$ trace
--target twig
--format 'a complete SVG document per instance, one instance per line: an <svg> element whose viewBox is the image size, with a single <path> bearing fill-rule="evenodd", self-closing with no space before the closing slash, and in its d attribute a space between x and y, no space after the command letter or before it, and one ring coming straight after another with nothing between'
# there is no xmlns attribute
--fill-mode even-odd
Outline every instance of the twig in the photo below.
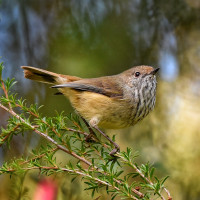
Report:
<svg viewBox="0 0 200 200"><path fill-rule="evenodd" d="M81 157L75 153L73 152L72 152L66 148L61 145L59 145L56 141L55 142L52 138L36 129L35 127L27 122L13 111L14 110L11 110L4 106L0 103L0 107L2 108L18 119L24 123L28 126L34 131L38 134L46 139L55 145L61 150L69 154L83 162L89 166L93 165L88 161L85 158Z"/></svg>
<svg viewBox="0 0 200 200"><path fill-rule="evenodd" d="M0 148L2 145L5 141L14 131L18 129L20 125L18 123L10 132L6 134L6 135L1 141Z"/></svg>
<svg viewBox="0 0 200 200"><path fill-rule="evenodd" d="M46 155L46 153L42 153L44 154L41 154L37 156L35 156L35 157L20 163L18 164L22 165L25 164L30 163L30 162L35 160L41 158ZM56 148L52 149L46 152L49 152L47 153L53 152L59 149L58 148L57 146Z"/></svg>
<svg viewBox="0 0 200 200"><path fill-rule="evenodd" d="M110 184L105 181L102 180L96 177L92 177L92 176L86 173L80 172L79 170L73 169L75 170L64 168L60 168L56 166L52 167L45 166L35 167L37 166L33 167L21 168L24 170L42 169L49 170L60 170L65 171L71 173L75 173L75 174L83 176L96 181L101 184L109 187L112 187L118 191L121 191L119 190L121 189L116 186ZM132 195L129 195L129 198L136 200L140 200L138 198ZM8 169L7 171L11 172L15 172L17 170L13 169Z"/></svg>
<svg viewBox="0 0 200 200"><path fill-rule="evenodd" d="M130 162L129 161L129 165L136 170L136 173L137 171L139 175L151 185L153 186L154 185L153 182L146 177L145 176L138 168L136 165ZM127 162L123 157L122 158L118 152L117 154L120 158L126 162ZM162 200L165 200L164 196L160 193L160 196ZM171 195L170 197L169 195L171 194L168 193L166 194L169 194L168 197L169 200L169 197L171 198L170 200L172 200ZM167 192L166 189L165 191Z"/></svg>
<svg viewBox="0 0 200 200"><path fill-rule="evenodd" d="M70 128L65 127L64 131L65 130L75 132L82 134L87 137L89 136L89 134L85 132L77 130ZM45 121L42 119L40 120L49 127L50 127L53 132L59 137L60 137L60 134L53 128ZM37 118L39 118L39 116L38 115L34 113L29 110L27 111L33 116ZM16 106L22 109L23 109L21 105L15 103ZM92 138L95 142L95 138L93 137Z"/></svg>
<svg viewBox="0 0 200 200"><path fill-rule="evenodd" d="M170 193L164 186L164 189L168 196L168 200L172 200L172 198Z"/></svg>
<svg viewBox="0 0 200 200"><path fill-rule="evenodd" d="M2 88L6 97L6 99L10 99L8 97L7 89L6 91L5 85L3 80L1 80L2 86ZM9 101L8 104L11 111L12 109L12 107Z"/></svg>

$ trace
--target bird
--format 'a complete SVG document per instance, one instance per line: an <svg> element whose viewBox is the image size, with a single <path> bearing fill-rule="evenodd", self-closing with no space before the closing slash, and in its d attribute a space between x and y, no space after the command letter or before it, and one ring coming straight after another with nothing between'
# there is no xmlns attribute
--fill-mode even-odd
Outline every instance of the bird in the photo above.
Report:
<svg viewBox="0 0 200 200"><path fill-rule="evenodd" d="M35 67L27 66L23 66L21 67L24 71L25 78L53 85L52 88L57 88L60 92L56 94L62 94L68 98L72 106L84 120L88 122L89 126L97 130L112 143L115 147L110 154L112 155L119 151L119 145L112 141L108 135L104 133L101 129L120 129L135 125L145 117L154 109L156 98L156 85L157 87L156 74L159 69L144 65L136 66L124 71L118 75L105 76L94 78L82 78L75 76L59 74Z"/></svg>

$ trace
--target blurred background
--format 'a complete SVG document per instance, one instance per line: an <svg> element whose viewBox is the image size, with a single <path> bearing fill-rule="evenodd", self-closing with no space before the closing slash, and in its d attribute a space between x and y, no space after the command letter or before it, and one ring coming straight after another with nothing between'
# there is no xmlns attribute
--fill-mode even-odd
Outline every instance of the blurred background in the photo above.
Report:
<svg viewBox="0 0 200 200"><path fill-rule="evenodd" d="M3 74L4 78L15 77L18 82L14 89L19 95L25 98L31 103L37 103L44 106L42 110L44 115L55 116L55 110L60 112L64 110L68 114L73 111L68 101L62 96L53 96L54 91L45 85L24 79L20 65L29 65L60 73L84 77L95 77L116 74L136 65L149 65L162 68L159 72L156 108L148 117L134 127L122 130L107 131L111 134L117 134L116 140L124 151L127 145L140 153L139 162L151 162L157 169L157 177L170 176L166 184L175 200L200 200L200 130L199 126L200 120L200 0L194 0L123 0L8 0L1 0L0 9L0 55L5 67ZM18 193L18 187L26 187L27 199L33 199L33 195L39 184L30 177L33 175L27 175L24 179L17 176L11 179L7 176L1 176L0 199L17 199ZM32 134L23 137L19 136L13 138L10 149L5 147L0 149L0 164L14 157L25 155L40 144L40 138ZM57 186L58 195L57 199L91 199L90 192L83 192L84 186L76 182L71 185L69 176L57 178L53 187ZM0 125L5 127L9 115L0 109Z"/></svg>

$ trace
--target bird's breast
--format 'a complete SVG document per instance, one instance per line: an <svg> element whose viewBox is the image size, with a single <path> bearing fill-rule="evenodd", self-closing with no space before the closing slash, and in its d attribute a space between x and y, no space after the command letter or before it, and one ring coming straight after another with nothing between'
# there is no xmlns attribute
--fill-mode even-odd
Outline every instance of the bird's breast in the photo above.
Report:
<svg viewBox="0 0 200 200"><path fill-rule="evenodd" d="M138 87L136 94L135 92L135 97L137 104L134 111L131 119L132 120L132 124L135 124L149 114L149 112L153 110L155 105L156 95L156 80L150 81L147 78L146 82L145 80L139 89Z"/></svg>

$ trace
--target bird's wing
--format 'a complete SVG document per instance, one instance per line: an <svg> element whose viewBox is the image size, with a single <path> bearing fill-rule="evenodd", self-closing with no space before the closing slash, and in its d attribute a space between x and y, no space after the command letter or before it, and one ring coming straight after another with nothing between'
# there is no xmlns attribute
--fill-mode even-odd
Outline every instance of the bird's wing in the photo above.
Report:
<svg viewBox="0 0 200 200"><path fill-rule="evenodd" d="M120 85L120 80L116 81L116 78L118 78L118 76L110 76L108 77L94 78L88 79L84 79L76 81L63 84L59 85L52 86L52 88L62 88L67 87L76 90L81 91L85 91L92 92L100 94L113 98L122 99L123 95L123 90L121 86Z"/></svg>

